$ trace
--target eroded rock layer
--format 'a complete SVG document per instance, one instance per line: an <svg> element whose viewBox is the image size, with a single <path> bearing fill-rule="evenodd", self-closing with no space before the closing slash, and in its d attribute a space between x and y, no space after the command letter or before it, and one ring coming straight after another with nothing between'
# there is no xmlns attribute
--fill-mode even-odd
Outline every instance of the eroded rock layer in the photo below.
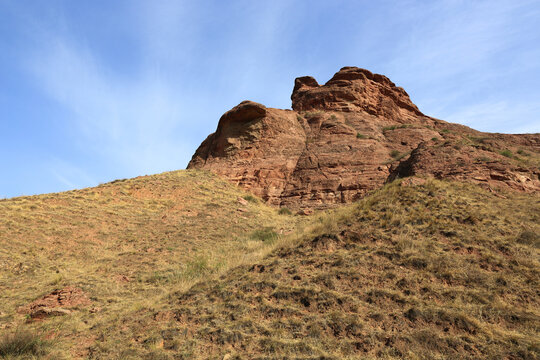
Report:
<svg viewBox="0 0 540 360"><path fill-rule="evenodd" d="M324 85L319 85L313 77L297 77L291 98L293 110L272 109L250 101L245 101L224 114L219 121L217 130L200 145L187 167L210 170L251 191L271 204L293 208L324 208L356 200L394 178L413 175L430 176L475 182L491 187L499 187L530 192L540 191L540 134L512 135L482 133L461 125L448 123L422 114L403 89L397 86L386 77L355 67L344 67Z"/></svg>

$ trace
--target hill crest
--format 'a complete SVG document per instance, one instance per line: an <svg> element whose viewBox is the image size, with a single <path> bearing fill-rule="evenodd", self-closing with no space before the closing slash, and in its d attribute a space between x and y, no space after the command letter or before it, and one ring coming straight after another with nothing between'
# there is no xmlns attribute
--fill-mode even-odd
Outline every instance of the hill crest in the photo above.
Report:
<svg viewBox="0 0 540 360"><path fill-rule="evenodd" d="M273 205L291 208L327 208L357 200L390 180L400 176L419 175L478 183L487 188L506 188L526 192L540 191L540 134L511 135L483 133L462 125L449 123L423 114L411 100L404 89L397 86L385 76L355 67L344 67L322 86L312 77L307 76L296 78L292 96L292 110L273 109L251 101L245 101L224 114L219 121L216 132L208 136L196 151L187 167L209 170L250 191Z"/></svg>

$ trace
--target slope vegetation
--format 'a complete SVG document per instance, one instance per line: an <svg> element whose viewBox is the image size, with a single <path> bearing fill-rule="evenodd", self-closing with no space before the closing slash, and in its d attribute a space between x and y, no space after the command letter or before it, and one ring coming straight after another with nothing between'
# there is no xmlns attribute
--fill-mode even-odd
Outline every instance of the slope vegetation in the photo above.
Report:
<svg viewBox="0 0 540 360"><path fill-rule="evenodd" d="M538 197L514 194L512 198L488 192L474 185L430 181L420 186L403 186L393 183L356 204L319 217L301 241L290 241L259 262L235 268L218 279L199 283L186 292L179 292L170 297L168 306L152 309L130 327L139 343L130 350L146 346L150 353L164 357L218 359L357 359L361 358L460 359L536 359L539 354L538 329L540 317L539 285L540 201Z"/></svg>
<svg viewBox="0 0 540 360"><path fill-rule="evenodd" d="M115 334L120 331L122 320L133 311L159 302L171 292L185 289L202 278L223 272L231 266L253 261L270 249L280 233L289 233L303 219L279 213L236 187L207 172L188 170L117 181L92 188L61 193L0 200L0 335L15 333L17 328L34 329L53 341L51 358L87 357L89 347L107 323ZM31 321L46 315L64 315L47 317L40 321Z"/></svg>
<svg viewBox="0 0 540 360"><path fill-rule="evenodd" d="M540 299L539 295L540 199L537 195L488 191L476 185L415 178L397 180L352 205L306 217L282 214L207 172L183 171L110 183L95 188L58 194L0 201L1 217L0 320L3 334L31 343L34 349L19 356L14 352L6 358L18 358L165 359L354 359L387 358L434 359L537 359L539 354ZM26 310L49 293L61 299L71 296L76 304L35 319ZM36 349L37 339L16 334L22 329L39 334L45 345ZM0 352L8 347L0 341Z"/></svg>

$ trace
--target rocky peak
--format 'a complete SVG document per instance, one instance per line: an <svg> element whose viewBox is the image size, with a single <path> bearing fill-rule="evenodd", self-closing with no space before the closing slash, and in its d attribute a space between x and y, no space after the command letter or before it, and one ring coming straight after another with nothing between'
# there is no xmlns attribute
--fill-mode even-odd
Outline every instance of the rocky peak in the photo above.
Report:
<svg viewBox="0 0 540 360"><path fill-rule="evenodd" d="M316 110L350 112L364 112L374 115L383 116L396 121L404 122L412 116L423 116L403 88L397 86L385 76L378 74L374 74L367 70L356 67L344 67L339 71L324 85L320 86L312 76L297 77L292 95L292 108L297 111L311 111Z"/></svg>
<svg viewBox="0 0 540 360"><path fill-rule="evenodd" d="M423 115L412 102L406 92L384 76L356 67L344 67L322 86L313 77L307 76L296 78L291 98L293 110L272 109L251 101L242 102L221 117L216 130L200 145L187 168L203 168L218 174L259 196L271 204L295 209L304 208L326 208L353 201L397 177L412 176L430 176L478 183L491 189L498 187L530 192L540 191L540 134L512 135L482 133L461 125L449 123Z"/></svg>

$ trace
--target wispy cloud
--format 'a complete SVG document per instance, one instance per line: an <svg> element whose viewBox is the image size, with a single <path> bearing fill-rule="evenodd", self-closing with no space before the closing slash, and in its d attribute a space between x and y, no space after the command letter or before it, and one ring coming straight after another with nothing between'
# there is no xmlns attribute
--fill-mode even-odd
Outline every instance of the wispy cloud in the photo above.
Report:
<svg viewBox="0 0 540 360"><path fill-rule="evenodd" d="M91 186L96 184L96 180L88 175L86 171L79 167L57 158L52 158L47 165L49 171L61 184L69 189L74 189L86 187Z"/></svg>
<svg viewBox="0 0 540 360"><path fill-rule="evenodd" d="M540 123L530 122L530 114L536 114L540 113L540 104L536 103L511 104L506 101L492 102L483 103L467 106L459 111L453 112L444 118L448 121L473 126L479 130L489 131L491 129L511 128L511 133L536 133L540 132Z"/></svg>
<svg viewBox="0 0 540 360"><path fill-rule="evenodd" d="M88 49L80 48L69 43L64 39L56 37L52 39L32 57L29 66L44 91L73 114L68 125L74 128L73 134L89 151L106 158L113 164L133 172L148 173L178 168L187 161L187 150L181 138L175 138L173 134L182 117L173 89L156 77L142 77L128 80L120 78L106 68Z"/></svg>
<svg viewBox="0 0 540 360"><path fill-rule="evenodd" d="M82 4L60 1L44 5L0 1L0 6L14 21L4 23L16 37L6 36L0 43L11 55L7 58L20 58L24 68L5 88L17 87L16 97L44 111L27 112L24 127L29 129L50 128L43 146L39 159L25 165L28 169L40 167L48 155L51 179L68 187L89 185L88 181L103 181L182 168L200 142L214 129L221 114L246 98L273 107L289 108L294 76L313 75L322 83L343 65L357 65L385 74L409 92L423 112L446 120L460 122L485 131L514 132L540 131L537 82L540 71L540 34L537 26L540 11L537 0L440 0L429 2L419 0L366 2L360 6L354 1L326 2L321 1L301 2L278 0L270 2L232 1L140 0L113 2L105 7L91 2ZM6 101L6 114L18 113L12 102ZM22 87L18 77L28 81Z"/></svg>
<svg viewBox="0 0 540 360"><path fill-rule="evenodd" d="M489 131L519 132L525 129L539 130L532 119L539 119L536 110L537 100L528 98L527 89L531 74L537 74L540 68L539 62L533 60L539 53L540 34L536 31L539 8L530 0L457 1L453 0L444 0L436 2L408 1L396 7L398 23L408 24L407 31L402 37L394 54L385 67L390 75L394 74L407 89L413 92L413 98L425 113L453 121L465 122L470 126ZM519 126L515 120L522 116L528 119L529 125ZM513 87L512 93L507 91L507 87Z"/></svg>

